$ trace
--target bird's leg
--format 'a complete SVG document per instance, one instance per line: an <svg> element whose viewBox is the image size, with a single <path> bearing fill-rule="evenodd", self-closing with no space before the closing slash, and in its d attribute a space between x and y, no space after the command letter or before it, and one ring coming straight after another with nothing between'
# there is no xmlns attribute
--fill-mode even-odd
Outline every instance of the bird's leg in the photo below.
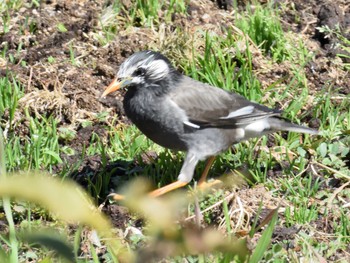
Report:
<svg viewBox="0 0 350 263"><path fill-rule="evenodd" d="M125 200L125 196L123 195L112 193L113 194L109 194L108 197L116 201L118 201Z"/></svg>
<svg viewBox="0 0 350 263"><path fill-rule="evenodd" d="M215 156L212 156L207 159L207 160L204 171L203 172L198 183L198 187L202 190L206 190L205 189L213 186L217 184L221 183L223 182L219 180L215 180L211 182L210 183L206 182L207 176L210 169L215 160Z"/></svg>
<svg viewBox="0 0 350 263"><path fill-rule="evenodd" d="M208 158L206 163L205 168L202 174L198 183L198 185L200 185L204 183L205 181L206 183L207 176L211 167L213 164L215 160L215 156L212 156Z"/></svg>
<svg viewBox="0 0 350 263"><path fill-rule="evenodd" d="M155 190L148 194L153 197L157 197L179 188L183 187L189 183L192 179L195 168L198 162L198 160L196 156L190 153L188 153L186 157L179 176L177 181ZM215 184L222 181L216 180L214 182L208 183L206 181L208 173L215 159L214 155L207 160L205 168L203 172L199 181L198 185L202 190ZM116 194L112 194L111 197L117 201L123 200L126 198L122 195Z"/></svg>
<svg viewBox="0 0 350 263"><path fill-rule="evenodd" d="M182 187L188 184L187 182L175 181L177 182L172 183L160 188L153 191L149 193L149 196L153 197L157 197L167 193L171 191ZM120 201L125 200L125 196L123 195L112 193L114 194L110 194L109 197L116 201Z"/></svg>
<svg viewBox="0 0 350 263"><path fill-rule="evenodd" d="M175 182L158 189L151 192L150 196L156 197L162 195L171 191L182 187L186 185L192 180L195 168L199 160L198 159L195 154L189 153L188 153L185 158L184 163L181 169L180 174L178 177L178 181Z"/></svg>
<svg viewBox="0 0 350 263"><path fill-rule="evenodd" d="M175 181L177 182L172 183L160 188L153 191L148 194L153 197L157 197L162 195L171 191L182 187L188 184L187 182Z"/></svg>
<svg viewBox="0 0 350 263"><path fill-rule="evenodd" d="M153 191L149 193L149 196L153 197L157 197L167 193L171 191L182 187L188 184L187 182L175 181L177 182L172 183L160 188ZM112 193L114 194L110 194L109 197L116 201L120 201L125 200L125 196L123 195Z"/></svg>
<svg viewBox="0 0 350 263"><path fill-rule="evenodd" d="M199 160L198 159L195 154L189 153L186 156L184 163L181 169L180 174L177 181L155 190L149 193L149 196L153 197L157 197L167 193L171 191L182 187L186 185L192 180L195 168ZM125 196L117 194L111 194L110 197L117 201L124 200L125 200Z"/></svg>

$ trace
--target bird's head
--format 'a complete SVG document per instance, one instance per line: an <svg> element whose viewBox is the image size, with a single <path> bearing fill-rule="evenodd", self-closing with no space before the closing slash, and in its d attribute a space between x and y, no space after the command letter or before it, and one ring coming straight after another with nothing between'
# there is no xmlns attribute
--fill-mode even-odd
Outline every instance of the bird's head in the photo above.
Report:
<svg viewBox="0 0 350 263"><path fill-rule="evenodd" d="M121 65L116 77L110 85L106 89L102 95L103 98L110 93L127 86L132 87L146 87L154 85L162 81L166 81L170 76L174 75L175 70L168 59L160 53L152 51L142 51L136 53L131 56Z"/></svg>

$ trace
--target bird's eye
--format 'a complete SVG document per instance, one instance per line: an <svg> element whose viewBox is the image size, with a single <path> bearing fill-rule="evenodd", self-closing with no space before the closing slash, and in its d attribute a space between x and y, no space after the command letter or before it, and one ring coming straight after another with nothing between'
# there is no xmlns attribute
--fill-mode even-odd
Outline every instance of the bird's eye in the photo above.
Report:
<svg viewBox="0 0 350 263"><path fill-rule="evenodd" d="M146 72L146 69L141 67L137 69L136 70L134 73L134 75L140 76L144 76Z"/></svg>

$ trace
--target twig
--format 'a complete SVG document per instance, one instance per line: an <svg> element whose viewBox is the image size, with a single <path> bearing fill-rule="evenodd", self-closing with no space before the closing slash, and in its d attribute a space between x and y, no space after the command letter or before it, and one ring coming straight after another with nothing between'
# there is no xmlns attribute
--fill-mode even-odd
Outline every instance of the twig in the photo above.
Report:
<svg viewBox="0 0 350 263"><path fill-rule="evenodd" d="M29 92L30 88L33 74L33 67L30 67L30 73L28 81L27 89Z"/></svg>
<svg viewBox="0 0 350 263"><path fill-rule="evenodd" d="M313 24L317 23L317 22L316 18L315 20L313 20L307 23L303 30L299 33L304 34L307 30L310 25Z"/></svg>
<svg viewBox="0 0 350 263"><path fill-rule="evenodd" d="M335 190L331 197L328 199L327 204L327 208L329 209L333 200L335 199L336 195L340 193L344 188L350 184L350 181L348 181L348 182L344 184Z"/></svg>
<svg viewBox="0 0 350 263"><path fill-rule="evenodd" d="M232 214L236 212L236 211L239 212L239 215L237 223L235 227L234 232L237 232L238 227L240 227L243 223L244 214L244 210L243 205L239 197L240 196L237 196L236 201L239 207L239 209L234 210L232 213Z"/></svg>
<svg viewBox="0 0 350 263"><path fill-rule="evenodd" d="M232 193L230 194L223 199L214 204L210 206L204 210L203 209L202 214L222 204L225 200L227 201L231 199L235 194L236 193ZM193 215L188 217L184 220L187 221L188 221L196 217L196 215Z"/></svg>
<svg viewBox="0 0 350 263"><path fill-rule="evenodd" d="M335 174L336 174L349 180L350 180L350 176L349 176L334 169L322 164L318 162L313 161L312 163L317 165L334 173Z"/></svg>
<svg viewBox="0 0 350 263"><path fill-rule="evenodd" d="M201 225L201 223L203 220L203 215L200 208L199 202L197 196L195 196L194 199L194 203L195 209L194 207L195 217L195 221L197 222L195 222L198 228L199 229Z"/></svg>

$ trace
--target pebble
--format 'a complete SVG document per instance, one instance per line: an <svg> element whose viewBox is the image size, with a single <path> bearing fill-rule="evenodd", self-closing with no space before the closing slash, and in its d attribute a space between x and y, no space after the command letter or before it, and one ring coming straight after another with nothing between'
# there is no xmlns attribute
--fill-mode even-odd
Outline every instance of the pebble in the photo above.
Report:
<svg viewBox="0 0 350 263"><path fill-rule="evenodd" d="M201 21L205 23L209 23L210 21L210 15L209 14L205 14L201 17Z"/></svg>

